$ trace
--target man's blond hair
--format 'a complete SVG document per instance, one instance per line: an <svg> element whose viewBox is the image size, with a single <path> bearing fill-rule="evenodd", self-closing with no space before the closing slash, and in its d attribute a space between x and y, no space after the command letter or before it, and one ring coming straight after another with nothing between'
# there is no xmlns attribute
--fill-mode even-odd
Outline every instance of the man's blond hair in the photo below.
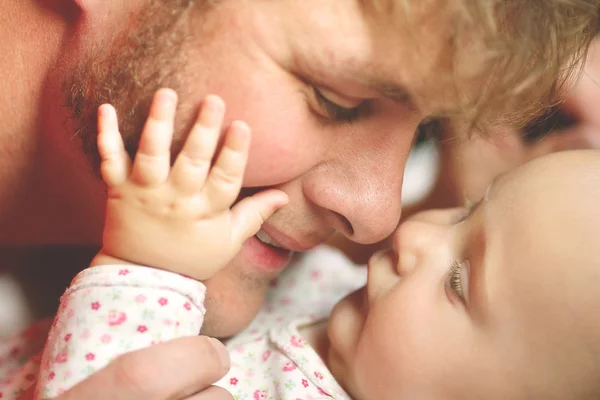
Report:
<svg viewBox="0 0 600 400"><path fill-rule="evenodd" d="M470 96L457 112L475 125L483 121L521 125L539 115L544 109L560 100L566 89L580 73L590 44L598 32L600 0L426 0L436 13L447 12L450 19L448 36L452 49L453 67L448 70L448 77L454 80L457 92L465 82L479 82L474 96ZM424 0L371 0L376 7L390 15L402 14L409 23Z"/></svg>

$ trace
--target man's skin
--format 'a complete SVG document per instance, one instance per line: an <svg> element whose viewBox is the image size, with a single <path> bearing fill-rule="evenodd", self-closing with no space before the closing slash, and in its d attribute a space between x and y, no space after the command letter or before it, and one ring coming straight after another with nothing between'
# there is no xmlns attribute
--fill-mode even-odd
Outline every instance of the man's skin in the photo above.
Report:
<svg viewBox="0 0 600 400"><path fill-rule="evenodd" d="M362 2L331 0L223 0L213 9L205 1L171 0L0 0L0 73L3 79L3 95L0 99L0 245L18 247L58 245L98 245L101 237L105 197L104 186L94 173L95 110L102 102L113 102L121 117L121 129L132 151L135 147L135 133L140 131L151 96L158 87L169 86L177 91L181 100L175 134L180 141L206 94L219 94L228 106L227 121L242 119L254 130L243 195L271 186L287 192L290 202L266 223L263 229L282 246L295 251L307 250L327 240L336 231L356 243L376 243L389 235L400 220L402 173L418 124L439 108L456 102L434 78L444 64L435 62L448 55L443 32L447 20L434 16L414 29L397 27ZM215 388L203 392L227 367L205 336L176 341L125 356L60 399L199 399L228 396ZM255 315L270 280L279 273L283 265L256 239L250 239L235 259L207 283L207 313L203 334L222 337L237 333ZM406 93L437 100L425 110L412 104ZM332 112L322 97L349 109L362 104L359 113Z"/></svg>
<svg viewBox="0 0 600 400"><path fill-rule="evenodd" d="M577 149L600 149L600 35L591 44L583 71L567 95L564 101L552 109L546 119L538 119L520 130L501 127L487 138L475 137L470 140L450 139L440 141L443 169L440 173L436 187L437 193L432 193L426 201L425 208L441 208L461 206L466 203L478 201L484 194L490 183L500 175L535 158L555 152Z"/></svg>
<svg viewBox="0 0 600 400"><path fill-rule="evenodd" d="M428 114L412 105L404 90L426 97L434 90L441 104L443 88L431 86L428 77L437 74L436 65L416 59L436 60L446 52L439 30L445 22L434 17L419 30L390 32L390 23L359 3L333 0L279 1L225 1L209 11L200 3L186 7L186 0L163 0L150 7L147 0L23 0L18 2L3 0L0 21L0 71L4 81L0 109L3 122L0 137L0 237L2 246L97 245L100 241L105 197L103 185L92 170L96 106L111 101L120 113L122 134L127 138L140 131L150 97L161 85L175 88L181 99L175 136L181 138L204 96L214 92L223 98L228 106L227 120L242 119L253 128L253 141L244 185L246 194L267 186L285 190L291 201L265 224L264 229L283 246L298 251L313 248L338 231L357 243L374 243L388 236L399 222L402 172L417 126ZM205 351L205 337L171 343L180 353L179 365L187 365L182 377L180 368L159 370L162 380L149 379L148 365L163 365L166 356L173 362L173 349L162 346L125 357L77 388L63 399L102 397L114 399L187 398L218 378L220 362L213 351ZM282 268L265 267L271 257L254 238L224 270L207 282L208 295L204 334L227 337L243 328L257 312L269 282ZM322 96L349 109L369 98L369 113L361 111L356 118L334 112L323 103ZM412 45L416 33L422 42L417 55ZM216 372L208 373L205 365L213 365Z"/></svg>
<svg viewBox="0 0 600 400"><path fill-rule="evenodd" d="M555 107L543 118L533 121L521 130L504 127L498 127L486 137L476 136L469 138L446 129L442 123L437 139L441 166L437 179L430 192L419 203L403 208L402 218L404 219L417 212L425 210L457 207L476 202L483 196L490 183L497 177L535 158L555 152L577 149L600 149L600 35L591 44L583 72L566 97L565 101ZM366 245L357 245L341 235L335 235L328 243L342 250L357 263L364 264L374 252L392 246L389 238L378 243Z"/></svg>

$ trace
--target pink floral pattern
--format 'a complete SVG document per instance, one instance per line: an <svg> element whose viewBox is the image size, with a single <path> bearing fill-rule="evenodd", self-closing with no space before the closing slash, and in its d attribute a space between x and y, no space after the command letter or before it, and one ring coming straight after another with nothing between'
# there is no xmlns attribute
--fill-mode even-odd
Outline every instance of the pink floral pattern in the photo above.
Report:
<svg viewBox="0 0 600 400"><path fill-rule="evenodd" d="M204 286L200 283L173 273L135 266L124 269L117 266L101 266L83 271L74 281L61 300L61 305L49 336L49 344L42 360L43 370L39 375L38 392L42 398L52 398L67 390L114 359L117 355L178 337L198 335L203 318ZM185 304L190 304L190 310L193 314L186 310ZM190 299L195 299L193 308Z"/></svg>
<svg viewBox="0 0 600 400"><path fill-rule="evenodd" d="M107 318L108 324L110 326L115 326L123 324L127 319L127 317L126 313L122 312L110 311Z"/></svg>
<svg viewBox="0 0 600 400"><path fill-rule="evenodd" d="M33 326L21 335L6 341L0 351L0 400L15 400L37 380L38 398L52 398L58 396L120 354L178 337L197 334L203 314L204 287L192 280L170 273L142 267L128 266L86 270L75 279L71 287L64 295L55 321L44 321ZM327 397L343 400L350 399L337 383L313 349L300 335L297 328L325 318L338 300L364 283L367 271L355 267L334 251L318 248L307 254L296 267L288 269L273 285L262 310L246 331L231 340L228 345L232 362L231 371L217 384L229 390L235 398L251 400L309 400ZM43 357L38 357L47 338L49 342ZM142 326L147 329L142 333L137 330Z"/></svg>
<svg viewBox="0 0 600 400"><path fill-rule="evenodd" d="M299 264L284 272L271 287L267 301L259 314L250 326L228 344L232 365L229 374L218 383L232 394L234 398L256 400L309 400L330 397L339 400L351 400L328 370L321 359L298 331L298 327L307 325L325 318L337 301L365 282L366 271L355 267L336 252L320 248L311 253L321 257L321 263L311 262L315 257L308 257Z"/></svg>
<svg viewBox="0 0 600 400"><path fill-rule="evenodd" d="M260 390L256 390L253 394L253 399L256 400L266 400L267 398L267 393L264 391Z"/></svg>
<svg viewBox="0 0 600 400"><path fill-rule="evenodd" d="M291 361L287 361L283 366L282 370L286 372L288 372L292 371L296 369L296 365Z"/></svg>

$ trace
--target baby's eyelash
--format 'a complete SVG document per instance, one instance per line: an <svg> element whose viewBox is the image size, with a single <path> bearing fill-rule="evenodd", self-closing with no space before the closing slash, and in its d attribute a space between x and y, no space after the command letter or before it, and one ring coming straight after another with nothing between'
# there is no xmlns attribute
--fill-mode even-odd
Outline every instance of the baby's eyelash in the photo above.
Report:
<svg viewBox="0 0 600 400"><path fill-rule="evenodd" d="M451 265L447 280L447 285L462 299L464 299L464 295L461 278L461 270L464 265L464 262L459 262L454 260Z"/></svg>

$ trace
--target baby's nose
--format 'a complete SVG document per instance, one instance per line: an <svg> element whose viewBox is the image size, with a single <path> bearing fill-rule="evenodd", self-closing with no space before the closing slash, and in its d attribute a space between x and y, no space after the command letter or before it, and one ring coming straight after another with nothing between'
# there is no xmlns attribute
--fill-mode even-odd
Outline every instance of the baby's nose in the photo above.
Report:
<svg viewBox="0 0 600 400"><path fill-rule="evenodd" d="M420 220L408 220L402 224L396 231L393 238L393 244L396 254L398 254L398 272L401 276L409 274L429 255L433 255L442 244L444 240L444 232L447 228L447 226Z"/></svg>
<svg viewBox="0 0 600 400"><path fill-rule="evenodd" d="M397 271L400 276L404 276L408 275L416 268L417 264L417 256L412 250L406 250L401 252L398 256Z"/></svg>

